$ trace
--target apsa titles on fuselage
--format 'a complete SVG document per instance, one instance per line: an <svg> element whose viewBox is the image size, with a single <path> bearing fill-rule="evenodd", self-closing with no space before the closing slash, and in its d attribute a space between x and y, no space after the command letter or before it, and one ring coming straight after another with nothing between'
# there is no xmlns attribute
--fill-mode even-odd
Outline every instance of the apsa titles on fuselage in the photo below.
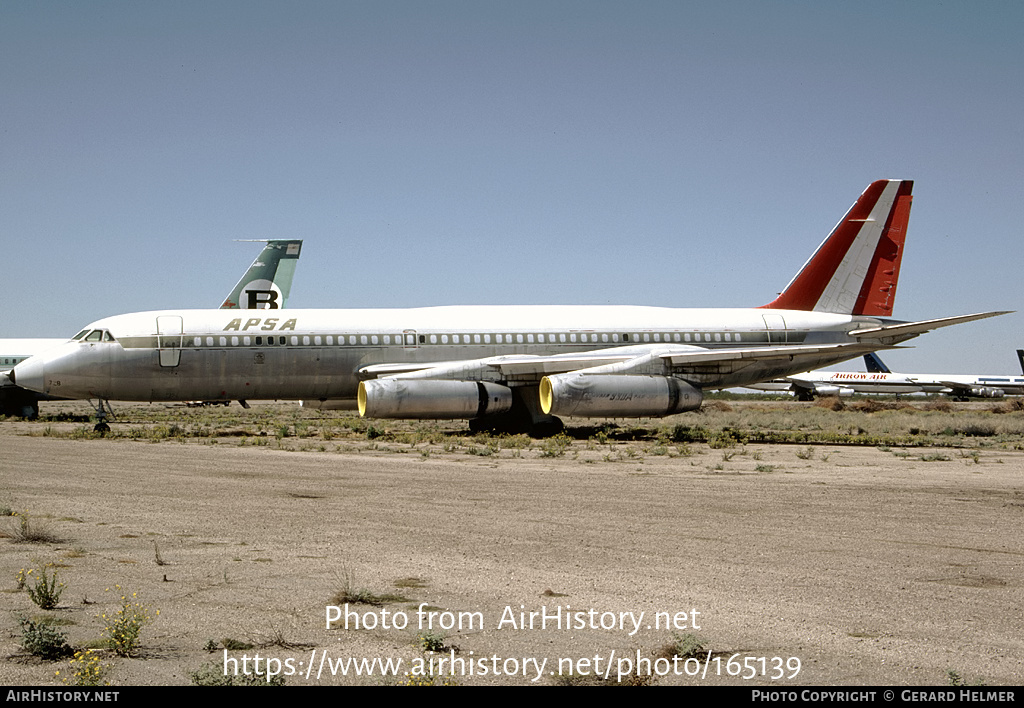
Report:
<svg viewBox="0 0 1024 708"><path fill-rule="evenodd" d="M234 318L228 322L222 331L247 331L254 328L264 331L295 331L296 327L297 319L293 318L285 320L281 323L282 318L248 318L243 325L241 318Z"/></svg>

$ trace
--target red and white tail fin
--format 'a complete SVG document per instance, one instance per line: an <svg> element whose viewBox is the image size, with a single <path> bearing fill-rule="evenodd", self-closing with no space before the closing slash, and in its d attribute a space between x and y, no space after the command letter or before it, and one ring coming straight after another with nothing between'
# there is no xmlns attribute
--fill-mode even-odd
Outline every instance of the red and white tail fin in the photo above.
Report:
<svg viewBox="0 0 1024 708"><path fill-rule="evenodd" d="M827 312L845 314L889 317L892 312L912 198L913 180L879 180L869 186L781 294L763 308Z"/></svg>

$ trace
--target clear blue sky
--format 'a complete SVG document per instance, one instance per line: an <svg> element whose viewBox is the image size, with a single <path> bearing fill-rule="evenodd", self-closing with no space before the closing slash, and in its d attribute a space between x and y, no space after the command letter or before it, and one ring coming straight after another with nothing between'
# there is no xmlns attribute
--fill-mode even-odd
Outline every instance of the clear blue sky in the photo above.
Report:
<svg viewBox="0 0 1024 708"><path fill-rule="evenodd" d="M290 303L296 307L398 307L444 304L644 304L674 306L756 306L772 300L868 183L877 178L914 178L915 198L895 313L900 319L922 319L994 309L1020 309L1024 204L1024 2L622 2L582 1L74 2L0 0L0 226L5 302L0 319L1 337L69 336L93 319L136 310L217 306L259 248L238 238L303 238L305 242ZM886 356L893 369L924 372L1014 372L1024 314L925 334L911 350Z"/></svg>

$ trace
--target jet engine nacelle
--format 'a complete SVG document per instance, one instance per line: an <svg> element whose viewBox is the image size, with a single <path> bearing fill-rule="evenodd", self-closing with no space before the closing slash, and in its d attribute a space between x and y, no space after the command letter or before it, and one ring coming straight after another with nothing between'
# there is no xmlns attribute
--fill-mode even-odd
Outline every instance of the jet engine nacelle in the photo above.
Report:
<svg viewBox="0 0 1024 708"><path fill-rule="evenodd" d="M658 417L698 409L702 402L702 391L687 382L672 377L643 375L592 375L571 373L543 377L540 386L540 403L544 414L589 417Z"/></svg>
<svg viewBox="0 0 1024 708"><path fill-rule="evenodd" d="M509 387L489 382L434 380L385 379L360 382L358 392L358 409L361 416L373 418L452 419L471 419L506 412L512 407L512 393Z"/></svg>
<svg viewBox="0 0 1024 708"><path fill-rule="evenodd" d="M816 386L814 389L814 394L822 396L852 396L855 392L852 388L840 386Z"/></svg>
<svg viewBox="0 0 1024 708"><path fill-rule="evenodd" d="M989 398L1000 398L1004 397L1005 393L1002 389L987 387L973 387L968 390L968 395L972 397Z"/></svg>

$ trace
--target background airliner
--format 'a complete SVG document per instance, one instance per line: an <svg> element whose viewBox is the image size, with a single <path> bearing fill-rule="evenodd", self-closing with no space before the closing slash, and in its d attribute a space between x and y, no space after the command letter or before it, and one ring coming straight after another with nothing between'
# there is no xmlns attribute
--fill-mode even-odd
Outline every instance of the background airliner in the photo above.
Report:
<svg viewBox="0 0 1024 708"><path fill-rule="evenodd" d="M289 294L296 266L301 250L302 240L261 240L248 240L267 244L228 295L221 307L225 309L272 309L285 307ZM18 363L69 341L61 338L35 338L31 339L0 339L0 415L5 415L35 418L39 412L39 401L55 398L37 392L29 391L11 383L8 373Z"/></svg>
<svg viewBox="0 0 1024 708"><path fill-rule="evenodd" d="M838 395L842 396L857 393L892 394L919 393L939 393L951 396L957 400L966 400L970 398L998 398L1008 395L1024 395L1024 376L1011 374L977 375L943 374L911 374L890 372L876 355L865 355L867 372L811 371L748 386L753 389L769 391L788 391L794 393L799 400L812 400L816 396ZM1017 350L1018 357L1024 374L1024 350Z"/></svg>
<svg viewBox="0 0 1024 708"><path fill-rule="evenodd" d="M914 322L890 320L911 204L911 180L879 180L869 186L781 294L761 308L696 309L620 306L464 306L369 310L298 310L244 315L218 310L171 310L120 315L93 322L68 343L16 366L11 376L18 385L53 396L98 399L101 418L104 399L153 401L253 399L312 399L341 401L371 418L469 418L474 429L525 430L541 435L561 428L560 416L603 417L662 416L699 408L703 389L741 386L832 364L894 345L936 328L1000 314L992 312Z"/></svg>

